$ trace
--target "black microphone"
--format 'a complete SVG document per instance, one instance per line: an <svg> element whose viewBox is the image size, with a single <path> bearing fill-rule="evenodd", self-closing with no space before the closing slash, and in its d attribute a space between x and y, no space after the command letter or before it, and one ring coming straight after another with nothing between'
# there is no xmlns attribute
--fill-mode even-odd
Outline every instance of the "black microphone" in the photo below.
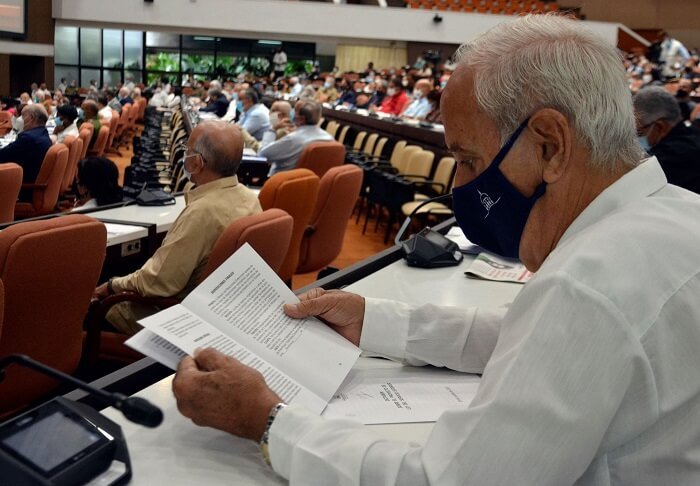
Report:
<svg viewBox="0 0 700 486"><path fill-rule="evenodd" d="M395 244L401 244L401 238L406 231L413 217L418 211L429 203L438 202L452 198L452 193L448 193L443 195L428 199L425 200L414 209L406 218L399 229L395 238Z"/></svg>
<svg viewBox="0 0 700 486"><path fill-rule="evenodd" d="M113 393L105 391L48 366L22 354L12 354L0 359L0 383L6 375L4 369L9 365L14 363L34 370L51 377L61 382L67 382L101 399L109 405L120 410L127 419L138 424L153 428L161 424L163 419L163 414L160 409L143 398L135 397L128 397L120 393Z"/></svg>

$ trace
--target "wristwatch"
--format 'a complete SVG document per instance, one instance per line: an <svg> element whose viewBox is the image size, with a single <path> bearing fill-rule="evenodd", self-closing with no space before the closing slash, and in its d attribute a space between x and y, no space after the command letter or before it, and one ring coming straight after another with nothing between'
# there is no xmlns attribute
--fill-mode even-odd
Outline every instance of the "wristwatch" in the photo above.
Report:
<svg viewBox="0 0 700 486"><path fill-rule="evenodd" d="M263 434L260 440L260 447L263 458L268 465L271 465L271 462L269 450L269 435L270 429L279 411L286 407L288 404L281 402L272 407L267 420L265 429Z"/></svg>

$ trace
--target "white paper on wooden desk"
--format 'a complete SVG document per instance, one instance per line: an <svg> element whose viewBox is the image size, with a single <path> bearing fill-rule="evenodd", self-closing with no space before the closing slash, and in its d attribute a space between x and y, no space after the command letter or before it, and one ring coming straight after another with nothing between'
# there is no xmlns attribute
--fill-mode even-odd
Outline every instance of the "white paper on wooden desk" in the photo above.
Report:
<svg viewBox="0 0 700 486"><path fill-rule="evenodd" d="M448 370L429 367L413 367L406 366L397 368L364 369L353 369L323 412L324 417L354 419L366 424L412 423L436 421L445 410L457 408L467 408L476 394L480 381L478 376Z"/></svg>
<svg viewBox="0 0 700 486"><path fill-rule="evenodd" d="M180 304L164 310L139 322L144 327L186 353L191 354L198 348L213 347L262 373L271 389L287 402L300 404L319 414L354 364L360 354L360 350L315 318L297 320L286 316L282 309L283 303L299 302L297 298L252 248L247 244L242 247L204 281ZM159 361L167 361L163 347L153 356L148 353L155 342L144 337L136 341L137 349Z"/></svg>

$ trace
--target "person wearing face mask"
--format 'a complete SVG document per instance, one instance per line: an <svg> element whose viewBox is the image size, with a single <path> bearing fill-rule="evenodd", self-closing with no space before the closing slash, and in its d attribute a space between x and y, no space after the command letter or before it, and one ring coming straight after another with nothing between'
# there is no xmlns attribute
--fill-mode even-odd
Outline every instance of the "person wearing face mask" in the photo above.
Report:
<svg viewBox="0 0 700 486"><path fill-rule="evenodd" d="M432 86L430 81L426 79L419 79L414 86L413 99L406 107L400 115L403 117L421 120L425 118L432 109L431 103L428 99L428 95L432 89Z"/></svg>
<svg viewBox="0 0 700 486"><path fill-rule="evenodd" d="M333 137L318 126L321 115L321 105L315 101L300 101L294 105L294 123L296 127L293 132L271 143L264 145L257 154L262 157L266 157L271 164L270 175L283 171L293 169L296 165L303 150L309 143L320 141L332 141Z"/></svg>
<svg viewBox="0 0 700 486"><path fill-rule="evenodd" d="M259 101L259 94L253 87L240 92L239 95L243 111L237 123L241 127L248 131L256 140L261 141L264 133L270 129L269 112L268 108Z"/></svg>
<svg viewBox="0 0 700 486"><path fill-rule="evenodd" d="M258 213L262 211L257 195L238 182L236 174L243 152L243 141L237 126L217 120L199 123L189 137L184 158L184 168L186 175L196 187L185 194L186 207L178 217L155 254L138 271L126 276L113 278L96 288L93 297L101 299L112 293L126 291L133 291L147 297L185 297L198 283L214 244L224 229L236 219ZM113 306L107 315L107 319L116 329L129 334L137 332L141 327L135 321L159 311L152 306L126 302Z"/></svg>
<svg viewBox="0 0 700 486"><path fill-rule="evenodd" d="M341 96L335 86L335 80L332 76L328 76L325 80L323 85L316 93L315 97L317 102L324 103L334 103Z"/></svg>
<svg viewBox="0 0 700 486"><path fill-rule="evenodd" d="M406 94L402 82L402 78L396 77L391 79L386 95L378 111L383 113L390 114L397 116L400 115L404 108L410 101L410 100Z"/></svg>
<svg viewBox="0 0 700 486"><path fill-rule="evenodd" d="M657 158L669 182L694 192L700 193L700 130L694 126L687 126L683 120L677 99L663 88L659 87L646 87L638 92L633 99L637 122L637 131L642 148L650 154Z"/></svg>
<svg viewBox="0 0 700 486"><path fill-rule="evenodd" d="M13 162L21 166L23 170L23 184L31 184L35 182L46 154L52 143L45 125L48 120L48 115L44 107L40 104L33 104L22 107L21 113L22 127L15 141L0 150L0 163ZM22 189L19 196L20 201L31 201L32 191Z"/></svg>
<svg viewBox="0 0 700 486"><path fill-rule="evenodd" d="M622 64L615 47L577 21L560 16L530 15L499 24L459 49L456 69L441 97L446 142L458 161L453 205L457 221L470 240L499 255L518 257L536 275L524 285L509 308L442 308L430 304L419 306L318 288L300 296L300 302L283 306L289 317L318 316L338 333L371 354L391 357L408 366L430 365L483 375L469 407L449 410L438 419L424 445L393 439L355 421L319 417L297 404L284 405L258 372L210 348L182 360L172 384L179 411L201 426L211 426L261 443L262 454L290 485L303 484L398 484L403 486L516 484L531 485L615 485L700 484L700 423L692 419L700 415L700 251L700 196L668 184L657 159L644 156L636 139L634 114ZM468 288L452 287L444 292L469 292Z"/></svg>
<svg viewBox="0 0 700 486"><path fill-rule="evenodd" d="M271 104L269 120L271 128L263 136L263 145L265 145L281 138L289 134L294 130L294 126L293 122L294 118L294 112L289 102L281 100L277 100Z"/></svg>
<svg viewBox="0 0 700 486"><path fill-rule="evenodd" d="M56 126L52 135L51 138L54 142L62 143L67 136L79 137L79 131L77 125L78 112L72 105L64 105L57 108L57 112L55 118Z"/></svg>

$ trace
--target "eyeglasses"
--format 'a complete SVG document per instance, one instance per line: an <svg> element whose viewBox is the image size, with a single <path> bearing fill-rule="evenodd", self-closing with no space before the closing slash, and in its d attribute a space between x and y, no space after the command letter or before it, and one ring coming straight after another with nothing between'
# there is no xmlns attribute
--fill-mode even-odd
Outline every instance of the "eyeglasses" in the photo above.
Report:
<svg viewBox="0 0 700 486"><path fill-rule="evenodd" d="M641 126L637 129L637 134L639 135L660 120L657 119L645 125Z"/></svg>

